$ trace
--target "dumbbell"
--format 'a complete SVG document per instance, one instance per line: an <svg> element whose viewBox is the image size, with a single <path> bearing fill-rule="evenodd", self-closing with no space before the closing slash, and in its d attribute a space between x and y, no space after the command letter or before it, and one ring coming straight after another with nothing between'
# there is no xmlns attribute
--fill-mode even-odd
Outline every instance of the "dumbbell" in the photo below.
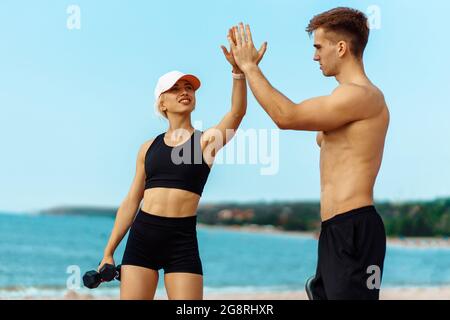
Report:
<svg viewBox="0 0 450 320"><path fill-rule="evenodd" d="M96 288L103 282L108 282L114 279L120 280L120 269L121 265L117 266L117 267L111 264L104 264L99 271L93 270L86 272L83 277L83 282L85 287L92 289Z"/></svg>

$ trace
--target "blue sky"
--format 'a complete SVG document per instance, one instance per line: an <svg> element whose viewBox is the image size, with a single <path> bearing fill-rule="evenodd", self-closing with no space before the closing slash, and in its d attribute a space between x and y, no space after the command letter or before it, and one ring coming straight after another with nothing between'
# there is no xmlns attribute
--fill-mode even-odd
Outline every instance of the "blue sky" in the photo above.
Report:
<svg viewBox="0 0 450 320"><path fill-rule="evenodd" d="M251 24L255 43L268 42L268 50L260 67L274 86L296 102L314 96L328 94L336 85L334 78L324 78L313 59L312 39L303 31L313 15L339 5L354 7L366 12L369 5L377 5L381 11L381 28L372 30L365 56L366 70L371 80L383 90L391 112L391 120L382 167L375 188L375 200L431 199L450 195L450 156L448 123L450 118L450 73L447 13L450 9L449 1L312 1L251 0L247 1L50 1L2 1L0 5L0 103L1 113L0 139L2 150L0 161L0 211L31 211L59 205L81 205L118 206L128 191L134 175L136 154L143 142L166 130L166 122L155 118L153 111L153 89L159 76L173 69L196 74L203 82L197 94L197 106L192 118L193 122L201 120L204 129L217 123L230 107L231 80L230 69L219 47L226 42L226 31L232 25L242 21ZM211 173L201 202L228 201L318 200L320 195L319 172L319 150L315 143L315 134L310 132L280 131L279 173L269 176L260 174L261 165L216 165ZM249 93L248 112L240 128L275 129L275 125ZM81 30L68 30L66 8L73 3L81 8Z"/></svg>

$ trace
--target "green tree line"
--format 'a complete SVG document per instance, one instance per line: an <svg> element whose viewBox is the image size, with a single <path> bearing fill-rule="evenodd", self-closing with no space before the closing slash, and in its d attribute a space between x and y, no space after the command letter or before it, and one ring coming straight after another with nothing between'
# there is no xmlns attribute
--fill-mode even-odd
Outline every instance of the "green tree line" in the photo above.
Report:
<svg viewBox="0 0 450 320"><path fill-rule="evenodd" d="M245 225L249 224L260 225L272 225L283 230L316 231L320 229L320 202L274 202L272 203L248 203L244 204L232 203L225 203L213 205L203 205L198 208L198 221L205 224L220 225ZM386 202L378 202L374 205L384 221L387 236L439 236L446 237L450 236L450 198L430 201L421 201L400 203ZM239 218L239 211L253 211L253 216L245 219ZM223 219L219 213L227 210L233 213L231 218Z"/></svg>

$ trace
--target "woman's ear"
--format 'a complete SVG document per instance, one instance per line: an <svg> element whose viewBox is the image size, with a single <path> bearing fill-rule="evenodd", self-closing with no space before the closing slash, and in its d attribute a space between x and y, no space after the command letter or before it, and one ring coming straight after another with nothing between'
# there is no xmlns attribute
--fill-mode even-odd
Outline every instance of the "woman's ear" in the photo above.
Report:
<svg viewBox="0 0 450 320"><path fill-rule="evenodd" d="M159 107L162 112L164 112L167 108L163 105L164 101L164 95L163 93L160 97L159 103Z"/></svg>

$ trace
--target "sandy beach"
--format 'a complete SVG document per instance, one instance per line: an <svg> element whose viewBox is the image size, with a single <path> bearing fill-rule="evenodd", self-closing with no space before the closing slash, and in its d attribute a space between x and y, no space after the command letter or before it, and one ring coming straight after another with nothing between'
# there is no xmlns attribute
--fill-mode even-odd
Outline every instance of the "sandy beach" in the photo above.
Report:
<svg viewBox="0 0 450 320"><path fill-rule="evenodd" d="M440 287L432 288L434 287L416 288L412 287L410 288L390 288L382 290L380 296L380 300L450 300L450 287ZM249 300L253 299L268 300L308 300L305 291L293 291L291 292L284 292L278 293L268 292L264 292L252 294L247 293L243 294L235 293L237 294L213 294L205 295L205 299L236 300Z"/></svg>
<svg viewBox="0 0 450 320"><path fill-rule="evenodd" d="M380 300L450 300L450 286L442 287L415 287L391 288L381 289ZM249 292L241 293L237 292L217 293L211 292L204 295L204 300L307 300L306 292L301 291L267 292ZM22 299L27 300L118 300L120 296L96 296L89 294L80 294L74 291L69 290L62 297L49 297L27 296ZM154 300L167 300L167 294L157 294Z"/></svg>

